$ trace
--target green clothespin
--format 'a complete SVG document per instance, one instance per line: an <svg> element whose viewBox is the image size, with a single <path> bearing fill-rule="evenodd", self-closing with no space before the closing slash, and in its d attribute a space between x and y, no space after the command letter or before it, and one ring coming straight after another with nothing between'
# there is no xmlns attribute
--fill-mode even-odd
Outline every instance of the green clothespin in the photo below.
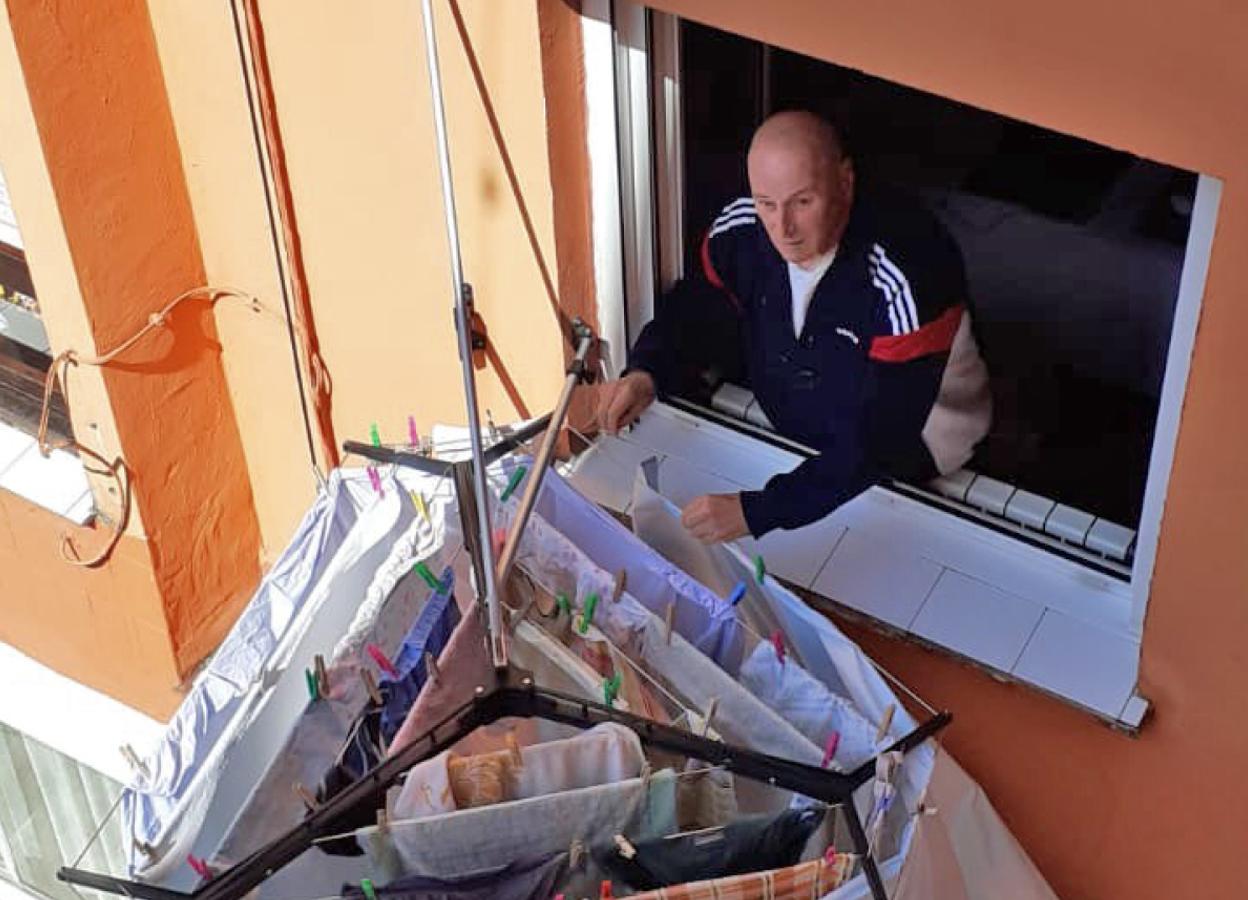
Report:
<svg viewBox="0 0 1248 900"><path fill-rule="evenodd" d="M565 593L559 593L556 597L556 604L557 610L561 613L566 613L570 618L572 613L571 608L571 602Z"/></svg>
<svg viewBox="0 0 1248 900"><path fill-rule="evenodd" d="M592 619L599 599L597 593L591 593L586 599L579 627L579 633L585 634Z"/></svg>
<svg viewBox="0 0 1248 900"><path fill-rule="evenodd" d="M311 670L305 669L305 676L308 692L312 701L316 701L320 699L320 694L315 673Z"/></svg>
<svg viewBox="0 0 1248 900"><path fill-rule="evenodd" d="M381 441L378 428L376 423L370 423L370 435L371 441L374 447L381 447Z"/></svg>
<svg viewBox="0 0 1248 900"><path fill-rule="evenodd" d="M755 575L756 580L759 585L763 584L766 576L766 569L763 557L756 553L753 558Z"/></svg>
<svg viewBox="0 0 1248 900"><path fill-rule="evenodd" d="M441 589L441 585L424 562L419 561L414 564L413 569L426 583L432 590L437 591Z"/></svg>
<svg viewBox="0 0 1248 900"><path fill-rule="evenodd" d="M527 473L527 468L522 465L514 471L500 496L500 502L506 502L514 492L524 478Z"/></svg>
<svg viewBox="0 0 1248 900"><path fill-rule="evenodd" d="M622 676L618 672L608 679L605 679L603 683L604 697L605 706L612 707L621 687Z"/></svg>
<svg viewBox="0 0 1248 900"><path fill-rule="evenodd" d="M372 881L366 878L361 880L360 884L367 900L377 900L377 896Z"/></svg>

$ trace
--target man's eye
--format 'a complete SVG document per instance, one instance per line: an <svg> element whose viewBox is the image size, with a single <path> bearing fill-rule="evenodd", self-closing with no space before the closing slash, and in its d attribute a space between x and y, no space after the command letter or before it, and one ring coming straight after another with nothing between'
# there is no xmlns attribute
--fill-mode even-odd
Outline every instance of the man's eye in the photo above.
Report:
<svg viewBox="0 0 1248 900"><path fill-rule="evenodd" d="M806 196L798 198L797 202L799 206L809 206L813 202L813 198Z"/></svg>

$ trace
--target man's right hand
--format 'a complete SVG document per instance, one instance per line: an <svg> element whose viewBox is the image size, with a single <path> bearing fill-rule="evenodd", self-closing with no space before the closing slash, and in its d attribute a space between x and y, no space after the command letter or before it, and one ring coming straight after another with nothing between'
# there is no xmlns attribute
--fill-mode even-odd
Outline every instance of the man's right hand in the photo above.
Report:
<svg viewBox="0 0 1248 900"><path fill-rule="evenodd" d="M634 422L656 397L656 388L652 377L644 371L635 370L616 380L603 383L599 389L596 411L596 420L600 430L613 434Z"/></svg>

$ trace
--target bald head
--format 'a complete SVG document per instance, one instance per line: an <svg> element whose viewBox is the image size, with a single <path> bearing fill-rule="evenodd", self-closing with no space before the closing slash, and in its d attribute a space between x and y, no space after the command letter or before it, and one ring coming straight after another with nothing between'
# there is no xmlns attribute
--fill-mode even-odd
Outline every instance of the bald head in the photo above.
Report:
<svg viewBox="0 0 1248 900"><path fill-rule="evenodd" d="M812 264L838 243L847 223L853 196L853 170L835 130L826 120L806 111L789 111L772 115L757 129L751 142L747 163L748 175L756 209L773 244L787 261L800 265Z"/></svg>

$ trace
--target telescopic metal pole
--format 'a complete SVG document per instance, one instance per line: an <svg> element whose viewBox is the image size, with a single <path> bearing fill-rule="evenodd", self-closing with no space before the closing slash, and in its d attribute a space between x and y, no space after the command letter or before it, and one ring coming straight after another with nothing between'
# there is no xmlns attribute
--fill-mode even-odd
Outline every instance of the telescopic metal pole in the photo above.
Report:
<svg viewBox="0 0 1248 900"><path fill-rule="evenodd" d="M477 511L478 540L484 563L480 570L484 583L477 586L478 592L485 597L492 663L497 670L507 666L506 630L503 626L500 602L497 587L487 489L487 481L472 360L471 311L471 288L464 283L442 89L435 33L435 24L431 0L423 0L422 7L426 41L426 53L431 90L446 227L450 254L458 348L462 369L473 466L473 482Z"/></svg>

